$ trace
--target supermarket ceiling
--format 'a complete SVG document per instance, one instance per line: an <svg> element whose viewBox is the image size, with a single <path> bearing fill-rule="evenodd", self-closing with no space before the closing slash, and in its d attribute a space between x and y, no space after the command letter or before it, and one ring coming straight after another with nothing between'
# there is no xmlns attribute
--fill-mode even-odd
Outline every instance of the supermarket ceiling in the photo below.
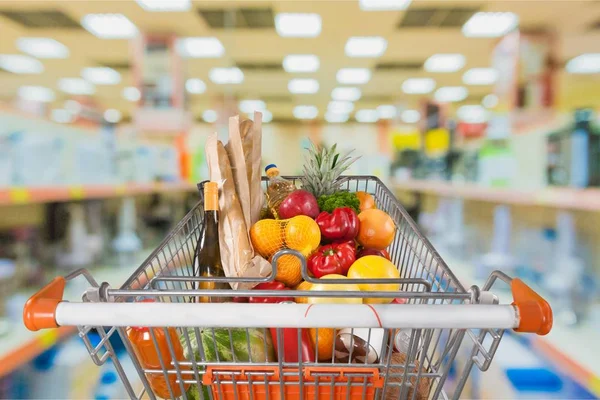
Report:
<svg viewBox="0 0 600 400"><path fill-rule="evenodd" d="M0 99L11 100L22 85L41 85L55 90L57 104L69 96L58 89L60 78L79 77L85 67L111 66L121 74L121 83L114 85L98 85L94 96L103 106L118 108L127 116L135 106L122 97L122 90L133 83L130 58L131 50L128 39L100 39L81 26L82 17L94 13L121 13L129 19L139 31L149 33L172 33L180 37L216 37L224 47L223 56L216 58L186 58L183 64L186 78L199 78L207 85L204 94L189 95L192 112L198 116L225 92L241 98L263 99L276 118L291 118L294 105L308 104L317 106L322 114L331 98L331 91L340 85L335 78L340 68L369 68L373 77L366 83L357 85L363 94L356 104L357 108L392 102L414 106L423 95L402 93L402 84L407 78L424 77L434 78L437 87L462 85L463 73L472 67L490 67L490 52L498 39L465 37L461 30L462 25L476 11L509 11L517 13L521 30L549 30L557 33L556 55L560 65L581 53L600 52L600 1L442 1L414 0L406 10L370 12L361 10L358 0L338 1L193 1L191 8L183 12L149 12L133 0L109 1L0 1L0 54L23 54L16 41L23 37L42 37L54 39L68 47L68 57L61 59L41 59L45 72L38 74L16 74L0 70ZM317 37L310 38L283 37L278 34L274 21L279 13L315 13L320 15L323 27ZM362 58L349 57L344 51L348 39L355 36L380 36L387 40L387 47L382 55ZM427 58L438 53L459 53L465 56L465 65L456 72L448 73L426 72L423 65ZM317 72L288 73L281 67L284 57L291 54L314 54L320 59ZM209 73L212 68L239 66L244 73L243 84L219 85L210 80ZM572 75L560 70L560 88L589 88L592 84L600 87L600 75ZM291 94L288 85L292 78L315 78L319 85L317 92L310 94ZM478 102L493 89L490 85L468 86L469 95L461 104Z"/></svg>

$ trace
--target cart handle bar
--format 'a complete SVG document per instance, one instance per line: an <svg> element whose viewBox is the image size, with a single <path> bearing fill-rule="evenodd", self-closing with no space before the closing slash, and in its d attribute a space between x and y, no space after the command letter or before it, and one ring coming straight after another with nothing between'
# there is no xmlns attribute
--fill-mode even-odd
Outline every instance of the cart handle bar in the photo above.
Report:
<svg viewBox="0 0 600 400"><path fill-rule="evenodd" d="M249 326L266 327L331 327L331 315L350 315L345 326L352 327L454 328L468 329L475 328L512 328L520 332L529 332L544 335L551 330L553 317L550 305L540 296L519 279L510 280L514 301L512 305L484 305L480 304L446 305L389 304L385 305L355 304L254 304L227 303L217 304L177 303L71 303L62 301L66 281L64 277L57 277L30 298L25 304L23 317L26 327L33 331L61 326L179 326L230 327Z"/></svg>

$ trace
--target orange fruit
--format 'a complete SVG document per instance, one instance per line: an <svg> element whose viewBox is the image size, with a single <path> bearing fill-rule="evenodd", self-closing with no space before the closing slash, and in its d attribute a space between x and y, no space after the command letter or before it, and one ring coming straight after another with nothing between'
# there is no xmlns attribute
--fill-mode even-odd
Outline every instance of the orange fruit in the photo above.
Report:
<svg viewBox="0 0 600 400"><path fill-rule="evenodd" d="M360 212L358 216L360 222L359 231L356 239L360 244L366 248L384 249L391 244L394 238L396 227L394 222L388 214L378 209L367 209L367 210Z"/></svg>
<svg viewBox="0 0 600 400"><path fill-rule="evenodd" d="M304 281L303 280L300 284L295 287L295 290L302 291L310 290L311 286L312 288L312 283ZM296 303L308 303L308 299L305 297L299 297L295 298Z"/></svg>
<svg viewBox="0 0 600 400"><path fill-rule="evenodd" d="M285 243L287 247L298 251L307 257L319 246L321 238L320 228L312 218L304 215L300 215L286 220L285 233Z"/></svg>
<svg viewBox="0 0 600 400"><path fill-rule="evenodd" d="M250 229L250 237L254 249L258 254L267 259L284 246L284 233L281 222L271 219L264 219L256 222Z"/></svg>
<svg viewBox="0 0 600 400"><path fill-rule="evenodd" d="M310 288L311 291L349 291L360 292L360 287L355 284L337 284L315 283ZM323 303L352 304L362 304L362 297L350 297L346 298L336 297L308 297L308 303L315 304ZM336 274L329 274L319 278L324 280L333 279L349 279L345 276Z"/></svg>
<svg viewBox="0 0 600 400"><path fill-rule="evenodd" d="M399 271L392 262L381 256L369 255L358 259L354 262L348 271L348 279L397 279L401 277ZM367 291L398 291L401 284L391 283L380 284L372 283L358 284L360 290ZM363 301L368 304L384 304L392 302L393 298L365 298Z"/></svg>
<svg viewBox="0 0 600 400"><path fill-rule="evenodd" d="M276 280L283 283L289 287L293 287L297 285L302 281L301 268L301 264L300 260L296 256L289 254L285 254L278 258L277 265L277 271L275 279Z"/></svg>
<svg viewBox="0 0 600 400"><path fill-rule="evenodd" d="M311 327L309 331L313 347L318 348L318 352L317 356L319 361L331 361L332 356L333 352L333 343L335 339L335 333L333 328L318 328L318 338L317 335L317 329Z"/></svg>
<svg viewBox="0 0 600 400"><path fill-rule="evenodd" d="M362 191L357 191L356 194L360 202L360 206L359 207L360 211L363 211L369 209L375 209L376 207L375 201L373 196L370 194L366 192Z"/></svg>

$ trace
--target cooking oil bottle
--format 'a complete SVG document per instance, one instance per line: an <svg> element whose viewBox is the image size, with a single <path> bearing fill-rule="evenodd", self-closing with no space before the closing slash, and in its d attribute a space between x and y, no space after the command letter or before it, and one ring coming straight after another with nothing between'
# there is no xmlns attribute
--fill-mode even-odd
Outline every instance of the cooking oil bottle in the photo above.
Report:
<svg viewBox="0 0 600 400"><path fill-rule="evenodd" d="M279 170L275 164L268 164L265 169L269 181L266 193L268 207L275 218L279 218L278 211L280 205L287 196L292 192L296 190L295 184L291 181L283 178L279 176Z"/></svg>

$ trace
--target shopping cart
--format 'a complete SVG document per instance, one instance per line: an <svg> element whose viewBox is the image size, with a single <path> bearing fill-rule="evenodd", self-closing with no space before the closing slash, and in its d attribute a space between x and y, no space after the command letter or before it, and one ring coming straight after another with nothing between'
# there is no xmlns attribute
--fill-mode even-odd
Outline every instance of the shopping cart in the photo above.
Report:
<svg viewBox="0 0 600 400"><path fill-rule="evenodd" d="M168 393L162 397L229 399L389 399L459 398L474 364L483 372L488 369L506 328L545 335L552 327L552 312L548 303L522 282L495 271L480 290L476 285L465 289L385 185L376 177L352 176L344 178L342 188L352 191L367 191L373 195L377 205L394 219L398 230L388 252L402 274L399 280L362 280L361 283L400 283L400 290L392 292L288 291L285 296L340 298L350 297L399 299L390 304L295 304L194 303L189 300L202 296L279 297L281 291L231 290L196 290L199 281L218 278L200 278L193 275L193 255L203 219L202 199L185 217L159 246L118 290L105 283L98 284L86 270L79 270L65 277L57 277L29 300L24 309L25 324L32 330L76 325L94 363L101 365L110 357L131 398L157 398L154 382L158 376L167 385ZM161 365L150 367L137 353L127 334L129 327L147 327ZM284 357L283 339L292 327L298 338L298 353L302 352L301 339L307 329L311 331L316 361L306 362L299 353L294 363ZM135 389L121 367L109 339L117 333L133 360L141 386ZM79 303L62 301L65 282L81 276L91 284ZM510 285L514 300L513 304L501 305L490 290L498 281ZM306 281L319 282L308 275L305 258L293 250L282 250L273 259L273 269L280 255L293 254L301 259L303 276ZM265 278L219 278L239 282L273 281L274 274ZM93 346L87 336L94 328L103 339ZM462 367L455 360L466 348L468 356ZM157 338L167 338L167 347L159 346ZM342 329L350 343L340 340ZM287 177L297 182L300 177Z"/></svg>

